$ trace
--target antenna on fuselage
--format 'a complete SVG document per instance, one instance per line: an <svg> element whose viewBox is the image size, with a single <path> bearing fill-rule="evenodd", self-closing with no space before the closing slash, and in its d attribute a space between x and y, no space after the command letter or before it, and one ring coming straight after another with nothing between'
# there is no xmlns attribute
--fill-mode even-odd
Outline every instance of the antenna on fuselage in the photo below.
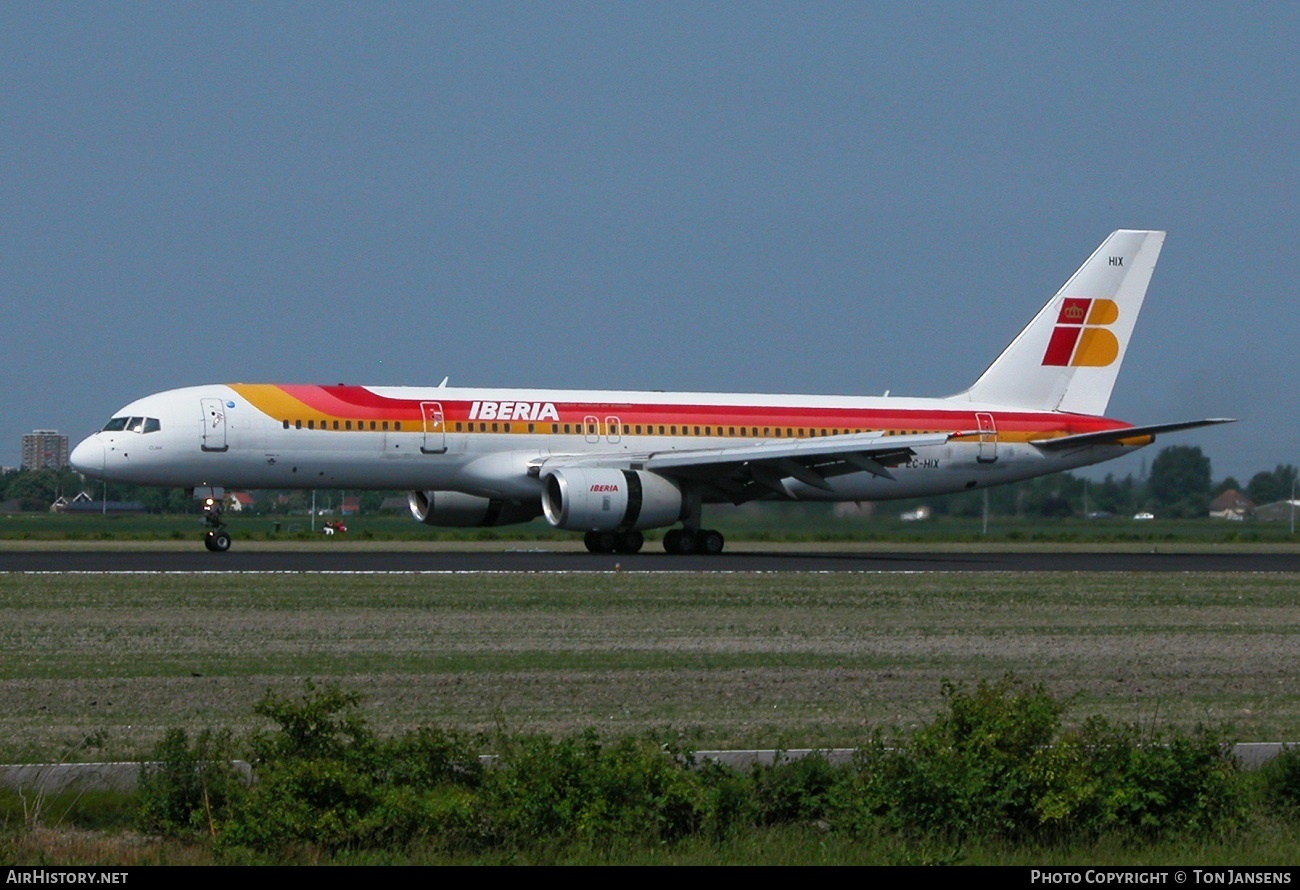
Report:
<svg viewBox="0 0 1300 890"><path fill-rule="evenodd" d="M446 388L449 380L449 376L445 376L441 382L439 383L437 388Z"/></svg>

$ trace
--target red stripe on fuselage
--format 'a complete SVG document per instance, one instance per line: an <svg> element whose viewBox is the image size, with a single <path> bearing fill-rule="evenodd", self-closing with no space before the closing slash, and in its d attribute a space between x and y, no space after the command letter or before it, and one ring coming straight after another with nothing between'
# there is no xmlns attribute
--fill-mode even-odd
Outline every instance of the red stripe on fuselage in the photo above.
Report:
<svg viewBox="0 0 1300 890"><path fill-rule="evenodd" d="M731 436L730 427L746 427L750 437L761 435L755 428L834 429L917 431L965 431L978 429L974 410L938 409L899 409L810 406L779 406L550 401L526 398L492 400L493 404L553 405L561 423L581 424L590 416L602 424L615 417L626 433L629 424L656 428L645 432L656 433L658 426L707 426ZM442 405L445 422L482 422L482 416L470 419L474 401L440 399L435 391L423 398L405 399L379 395L361 386L283 385L277 388L308 407L332 419L422 421L421 402L438 401ZM1130 425L1105 418L1035 412L993 411L998 433L1047 433L1072 434L1125 428ZM527 423L530 417L510 417L503 422ZM539 421L539 430L554 420Z"/></svg>

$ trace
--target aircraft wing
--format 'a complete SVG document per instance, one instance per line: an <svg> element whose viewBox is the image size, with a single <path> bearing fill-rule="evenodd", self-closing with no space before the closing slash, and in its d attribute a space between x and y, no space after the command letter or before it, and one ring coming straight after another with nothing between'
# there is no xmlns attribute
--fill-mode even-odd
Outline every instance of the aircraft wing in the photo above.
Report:
<svg viewBox="0 0 1300 890"><path fill-rule="evenodd" d="M624 452L558 455L536 462L537 471L570 467L602 467L632 470L649 470L665 476L712 486L735 504L774 494L790 496L783 482L791 477L812 487L830 491L826 478L853 472L865 472L893 480L889 467L913 457L916 448L945 444L960 432L888 436L879 431L804 439L783 439L736 446L634 453Z"/></svg>
<svg viewBox="0 0 1300 890"><path fill-rule="evenodd" d="M1031 444L1048 451L1112 443L1118 443L1123 440L1212 425L1235 422L1234 418L1207 418L1207 419L1141 426L1063 436L1049 439L1031 440Z"/></svg>

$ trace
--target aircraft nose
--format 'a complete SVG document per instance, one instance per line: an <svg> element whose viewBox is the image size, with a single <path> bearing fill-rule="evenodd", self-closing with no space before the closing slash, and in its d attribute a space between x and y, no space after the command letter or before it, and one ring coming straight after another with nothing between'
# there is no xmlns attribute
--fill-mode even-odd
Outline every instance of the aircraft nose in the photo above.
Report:
<svg viewBox="0 0 1300 890"><path fill-rule="evenodd" d="M105 462L105 449L95 435L85 439L75 447L69 456L69 463L78 472L87 476L98 476L103 473Z"/></svg>

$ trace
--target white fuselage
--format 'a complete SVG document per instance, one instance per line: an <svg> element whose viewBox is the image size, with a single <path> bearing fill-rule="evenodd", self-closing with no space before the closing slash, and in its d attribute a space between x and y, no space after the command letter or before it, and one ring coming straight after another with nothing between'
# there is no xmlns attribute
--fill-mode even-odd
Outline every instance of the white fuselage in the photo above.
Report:
<svg viewBox="0 0 1300 890"><path fill-rule="evenodd" d="M1122 423L1089 416L1007 409L941 399L387 387L297 387L289 398L281 387L213 385L171 390L131 402L113 416L127 424L93 434L74 449L72 463L88 476L129 483L185 487L419 490L457 491L477 496L523 500L539 497L540 485L534 466L557 457L597 454L611 457L721 449L787 439L801 440L878 430L900 435L935 432L971 434L941 444L916 447L911 458L891 466L889 476L855 471L826 479L829 489L787 479L788 496L813 500L873 500L933 495L1008 482L1110 459L1133 446L1096 445L1047 454L1028 440L1125 427ZM377 404L358 404L357 394L375 398ZM155 420L153 431L134 421Z"/></svg>

